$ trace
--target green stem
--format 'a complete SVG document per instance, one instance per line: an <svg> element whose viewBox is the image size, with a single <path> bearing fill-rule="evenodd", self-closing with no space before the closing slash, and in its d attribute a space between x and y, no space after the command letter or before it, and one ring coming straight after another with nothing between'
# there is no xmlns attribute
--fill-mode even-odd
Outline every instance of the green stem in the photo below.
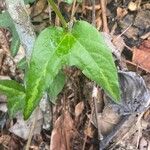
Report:
<svg viewBox="0 0 150 150"><path fill-rule="evenodd" d="M59 9L57 7L53 0L48 0L49 3L52 7L55 12L59 18L61 22L63 27L66 28L67 28L67 24Z"/></svg>

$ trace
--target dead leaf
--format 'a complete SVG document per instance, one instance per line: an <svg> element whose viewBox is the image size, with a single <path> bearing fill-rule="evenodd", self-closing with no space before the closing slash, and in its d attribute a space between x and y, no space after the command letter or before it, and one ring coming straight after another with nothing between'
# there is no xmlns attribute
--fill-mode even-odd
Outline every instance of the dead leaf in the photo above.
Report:
<svg viewBox="0 0 150 150"><path fill-rule="evenodd" d="M80 116L84 109L84 105L83 101L81 102L79 102L75 107L75 117L78 118Z"/></svg>
<svg viewBox="0 0 150 150"><path fill-rule="evenodd" d="M7 112L8 108L7 110L7 104L5 103L0 103L0 111L5 112ZM0 98L0 100L1 100L1 99Z"/></svg>
<svg viewBox="0 0 150 150"><path fill-rule="evenodd" d="M138 3L130 1L128 5L128 9L131 11L136 11L138 8Z"/></svg>
<svg viewBox="0 0 150 150"><path fill-rule="evenodd" d="M125 46L125 43L123 38L119 35L113 35L112 40L112 42L116 48L120 53L120 56Z"/></svg>
<svg viewBox="0 0 150 150"><path fill-rule="evenodd" d="M38 116L35 112L34 110L34 112L30 118L29 120L25 121L24 120L22 115L20 114L18 114L17 118L17 122L8 130L12 133L13 133L18 136L26 140L28 139L29 133L31 129L32 124L34 119L32 118L36 116L37 119L36 124L34 129L34 133L32 134L40 134L41 130L41 127L43 123L43 117L39 109Z"/></svg>
<svg viewBox="0 0 150 150"><path fill-rule="evenodd" d="M9 135L4 134L0 136L0 144L1 144L7 147L11 139L11 136Z"/></svg>
<svg viewBox="0 0 150 150"><path fill-rule="evenodd" d="M125 8L118 7L117 10L117 17L118 19L122 19L128 12Z"/></svg>
<svg viewBox="0 0 150 150"><path fill-rule="evenodd" d="M8 54L10 54L9 47L9 43L5 34L6 34L4 30L5 29L0 29L0 48L1 46L5 53L6 52Z"/></svg>
<svg viewBox="0 0 150 150"><path fill-rule="evenodd" d="M139 48L135 48L133 52L133 56L132 60L134 64L135 63L138 67L139 66L145 70L148 70L150 73L150 62L149 64L150 60L150 40L148 40L144 42L143 43Z"/></svg>
<svg viewBox="0 0 150 150"><path fill-rule="evenodd" d="M72 138L74 134L74 122L71 117L69 113L67 111L59 117L56 121L54 125L54 128L51 135L50 150L70 150L70 143Z"/></svg>
<svg viewBox="0 0 150 150"><path fill-rule="evenodd" d="M5 54L3 49L0 49L0 73L1 71L2 65L4 56Z"/></svg>
<svg viewBox="0 0 150 150"><path fill-rule="evenodd" d="M141 44L143 45L140 45L139 49L141 49L141 50L150 52L150 40L146 40Z"/></svg>
<svg viewBox="0 0 150 150"><path fill-rule="evenodd" d="M90 127L89 125L86 129L85 127L84 134L91 138L93 138L94 134L94 131L91 124L90 123Z"/></svg>
<svg viewBox="0 0 150 150"><path fill-rule="evenodd" d="M17 54L14 58L14 62L17 63L22 59L25 57L25 52L23 47L21 46L20 45L19 50Z"/></svg>
<svg viewBox="0 0 150 150"><path fill-rule="evenodd" d="M139 150L148 150L147 147L148 144L146 140L142 137L139 144Z"/></svg>
<svg viewBox="0 0 150 150"><path fill-rule="evenodd" d="M31 14L33 18L34 17L40 14L44 9L46 5L46 0L39 0L36 4L34 8L33 6L33 10Z"/></svg>

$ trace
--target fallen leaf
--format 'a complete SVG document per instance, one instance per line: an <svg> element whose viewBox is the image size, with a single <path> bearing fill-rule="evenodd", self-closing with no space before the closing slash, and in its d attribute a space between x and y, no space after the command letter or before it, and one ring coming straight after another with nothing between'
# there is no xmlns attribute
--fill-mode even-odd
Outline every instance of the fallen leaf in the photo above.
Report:
<svg viewBox="0 0 150 150"><path fill-rule="evenodd" d="M78 118L80 116L84 109L84 105L83 101L81 102L79 102L75 107L75 117Z"/></svg>
<svg viewBox="0 0 150 150"><path fill-rule="evenodd" d="M44 9L46 5L46 1L44 0L39 0L36 4L34 8L33 6L33 10L31 14L33 18L34 17L40 14L40 12L41 14Z"/></svg>
<svg viewBox="0 0 150 150"><path fill-rule="evenodd" d="M112 106L106 106L103 111L102 113L98 113L98 125L96 121L95 115L92 115L91 123L97 128L100 128L102 135L107 135L119 121L120 117L111 107ZM87 117L90 118L90 116Z"/></svg>
<svg viewBox="0 0 150 150"><path fill-rule="evenodd" d="M54 125L54 126L51 136L50 146L50 150L70 150L71 140L74 134L74 122L71 117L69 113L67 112L66 112L60 116L56 121Z"/></svg>
<svg viewBox="0 0 150 150"><path fill-rule="evenodd" d="M117 17L118 19L122 19L128 12L125 8L118 7L117 10Z"/></svg>
<svg viewBox="0 0 150 150"><path fill-rule="evenodd" d="M148 143L145 139L145 138L142 137L139 144L139 150L148 150L147 147L148 149L147 145L148 147Z"/></svg>
<svg viewBox="0 0 150 150"><path fill-rule="evenodd" d="M138 10L138 3L130 1L128 5L128 9L131 11L135 11Z"/></svg>
<svg viewBox="0 0 150 150"><path fill-rule="evenodd" d="M24 120L22 115L20 114L18 114L17 118L17 122L8 130L12 133L13 133L18 136L26 140L27 140L31 129L31 127L35 116L36 118L36 124L34 128L34 132L33 135L38 134L40 134L41 130L41 127L43 123L43 117L39 109L38 115L34 112L30 118L29 120L25 121Z"/></svg>
<svg viewBox="0 0 150 150"><path fill-rule="evenodd" d="M141 50L150 52L150 40L146 40L141 44L143 45L140 45L139 49L141 49Z"/></svg>
<svg viewBox="0 0 150 150"><path fill-rule="evenodd" d="M132 59L133 63L134 63L139 66L145 70L149 71L150 73L150 62L149 64L150 60L150 40L146 40L148 41L144 41L143 43L139 48L135 48L133 52L133 56Z"/></svg>
<svg viewBox="0 0 150 150"><path fill-rule="evenodd" d="M84 129L84 134L91 138L93 138L94 134L94 131L91 124L89 127L88 125L88 127Z"/></svg>

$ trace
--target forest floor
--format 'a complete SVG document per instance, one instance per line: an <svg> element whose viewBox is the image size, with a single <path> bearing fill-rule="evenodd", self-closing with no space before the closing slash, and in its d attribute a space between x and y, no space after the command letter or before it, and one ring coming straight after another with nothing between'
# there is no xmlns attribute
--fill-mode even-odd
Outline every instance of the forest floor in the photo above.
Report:
<svg viewBox="0 0 150 150"><path fill-rule="evenodd" d="M7 104L7 100L4 95L0 95L0 125L1 129L0 134L0 150L23 150L28 143L31 150L98 150L100 145L100 138L105 138L111 131L118 130L112 138L105 146L107 150L150 150L150 109L146 109L141 113L130 117L121 126L116 129L115 127L120 121L120 117L107 106L106 97L103 90L98 87L98 94L96 102L92 96L94 83L85 77L80 70L72 67L70 68L66 68L67 79L66 84L62 91L57 98L57 105L50 104L44 108L44 114L40 114L34 125L27 125L22 119L18 117L11 119L8 117L6 104ZM146 0L107 0L107 5L101 3L100 0L95 0L95 4L90 0L84 0L80 3L76 2L75 7L60 0L58 0L57 4L66 20L69 21L71 17L72 12L74 12L74 20L85 20L93 25L101 32L107 33L110 37L112 42L116 48L114 55L116 66L123 71L130 71L135 72L141 76L144 80L148 89L150 90L150 1ZM20 46L19 51L15 57L11 57L10 47L12 36L11 32L8 29L0 28L0 79L9 79L21 81L24 73L17 65L20 59L24 57L24 49ZM51 25L61 26L59 19L48 5L46 0L38 0L34 2L27 4L26 7L31 18L34 29L37 34L45 28ZM0 11L2 12L6 9L5 2L0 1ZM27 134L33 126L34 130L31 134Z"/></svg>

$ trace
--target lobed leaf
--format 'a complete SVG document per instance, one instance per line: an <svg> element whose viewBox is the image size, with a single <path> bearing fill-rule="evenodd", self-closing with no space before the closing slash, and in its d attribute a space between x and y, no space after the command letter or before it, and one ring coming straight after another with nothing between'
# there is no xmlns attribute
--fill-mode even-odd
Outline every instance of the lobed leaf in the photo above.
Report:
<svg viewBox="0 0 150 150"><path fill-rule="evenodd" d="M91 25L84 21L78 21L74 26L71 32L66 32L61 28L55 27L47 28L40 34L35 43L31 60L26 78L27 78L26 95L26 102L24 112L24 118L27 119L38 104L43 94L48 88L52 83L61 68L65 65L75 66L82 70L83 74L84 74L90 79L94 81L99 85L112 97L114 101L118 101L120 98L120 92L117 73L113 60L112 55L109 49L105 43L102 35Z"/></svg>

